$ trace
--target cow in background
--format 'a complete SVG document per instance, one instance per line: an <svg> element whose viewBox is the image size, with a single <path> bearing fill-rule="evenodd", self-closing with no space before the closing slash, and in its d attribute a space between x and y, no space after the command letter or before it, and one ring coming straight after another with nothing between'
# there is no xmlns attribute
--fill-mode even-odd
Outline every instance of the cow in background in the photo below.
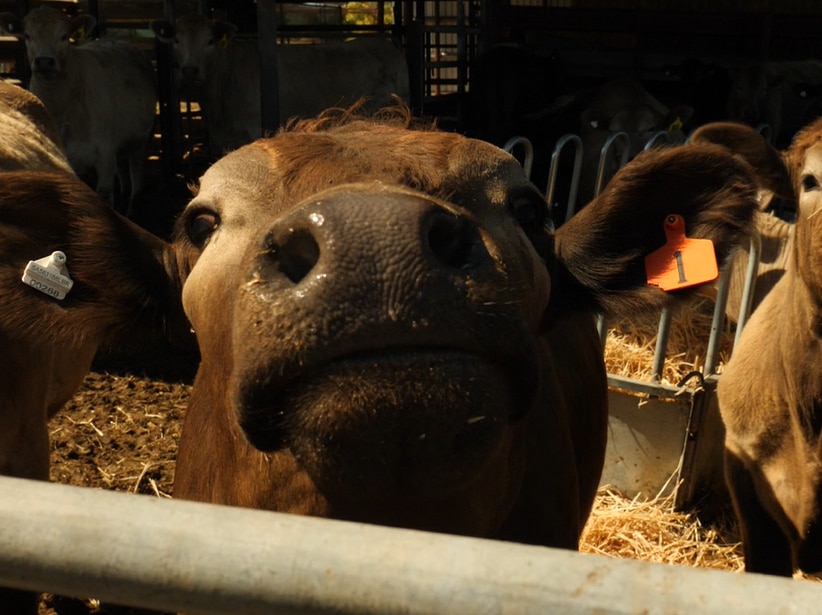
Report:
<svg viewBox="0 0 822 615"><path fill-rule="evenodd" d="M31 10L22 20L10 13L0 14L0 30L25 40L32 75L29 87L44 103L55 124L72 167L80 177L94 177L97 192L111 205L120 201L116 189L127 195L126 215L131 215L142 186L146 149L154 127L157 98L153 66L147 56L138 48L124 41L99 39L75 46L71 38L89 35L97 24L93 16L85 15L70 19L54 8L44 6Z"/></svg>
<svg viewBox="0 0 822 615"><path fill-rule="evenodd" d="M220 20L210 20L203 15L195 13L178 17L174 25L164 21L153 21L152 28L159 40L172 45L181 87L199 101L204 115L211 156L214 158L262 136L260 85L260 55L257 41L238 38L236 25ZM408 69L402 51L389 40L381 37L362 37L351 42L327 44L284 44L277 47L280 118L284 122L293 117L312 117L327 108L351 105L364 96L368 99L368 109L375 110L390 104L395 95L407 102L410 95Z"/></svg>
<svg viewBox="0 0 822 615"><path fill-rule="evenodd" d="M583 159L578 203L583 206L595 196L597 189L605 185L619 167L622 159L630 160L645 148L651 138L660 131L666 134L662 144L680 144L685 142L684 126L690 120L693 110L690 106L682 105L670 108L658 100L638 81L628 78L618 78L603 84L580 115L579 132L583 145ZM612 136L620 132L627 134L627 142L620 140L614 142L602 166L602 173L600 177L600 166L603 147Z"/></svg>
<svg viewBox="0 0 822 615"><path fill-rule="evenodd" d="M678 64L662 66L662 71L671 84L672 95L669 100L675 100L677 104L686 104L694 110L689 124L696 127L712 122L728 120L728 103L732 86L732 78L730 69L717 62L687 56Z"/></svg>
<svg viewBox="0 0 822 615"><path fill-rule="evenodd" d="M498 45L479 56L472 69L466 114L466 133L501 146L514 135L526 136L536 144L541 144L550 133L546 126L546 119L551 117L576 99L566 83L561 55L554 51L544 51L513 45ZM560 130L560 134L575 131L575 122L565 124Z"/></svg>
<svg viewBox="0 0 822 615"><path fill-rule="evenodd" d="M726 145L740 157L748 159L763 178L788 174L797 197L797 220L790 262L783 276L754 312L718 383L719 408L726 430L725 473L741 529L747 571L790 576L797 570L817 574L822 568L822 378L822 215L822 120L818 120L797 133L790 148L779 157L751 156L743 138L728 130L723 137Z"/></svg>

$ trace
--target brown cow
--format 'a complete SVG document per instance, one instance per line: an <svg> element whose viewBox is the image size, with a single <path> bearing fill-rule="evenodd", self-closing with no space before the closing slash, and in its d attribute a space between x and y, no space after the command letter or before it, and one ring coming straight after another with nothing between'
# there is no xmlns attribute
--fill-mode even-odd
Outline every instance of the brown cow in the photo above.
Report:
<svg viewBox="0 0 822 615"><path fill-rule="evenodd" d="M121 329L134 326L144 330L157 328L154 319L164 318L169 308L151 309L151 297L138 293L146 283L166 284L167 277L157 262L164 244L114 214L72 172L53 123L40 100L22 88L0 81L0 193L0 276L3 288L0 324L0 475L47 480L49 475L49 448L47 422L72 396L87 373L96 350L106 341L119 338ZM27 286L20 280L28 262L70 247L67 269L75 285L60 302ZM35 613L33 594L0 589L0 613L18 614Z"/></svg>
<svg viewBox="0 0 822 615"><path fill-rule="evenodd" d="M718 391L721 414L726 427L726 476L742 531L747 571L791 575L797 568L807 572L822 572L822 521L820 517L822 466L820 455L822 424L822 344L819 333L822 320L821 236L822 180L822 119L801 130L784 156L784 168L789 173L798 197L798 217L790 265L751 318L719 382Z"/></svg>
<svg viewBox="0 0 822 615"><path fill-rule="evenodd" d="M797 196L787 167L783 159L789 157L791 153L783 153L773 148L759 132L747 125L735 122L712 122L697 128L690 137L691 143L700 144L709 143L723 145L754 168L759 190L760 211L755 215L754 226L761 240L760 259L756 270L754 292L751 305L751 311L757 307L776 284L790 265L793 258L795 234L795 224L775 215L772 210L775 202L780 202L779 209L796 209ZM742 240L740 250L734 253L730 267L731 276L726 315L732 323L738 321L749 256L749 241Z"/></svg>
<svg viewBox="0 0 822 615"><path fill-rule="evenodd" d="M85 368L92 349L120 325L141 333L155 329L180 292L202 355L180 444L174 495L179 498L574 548L592 505L603 465L607 419L607 383L594 314L656 309L684 297L683 292L666 293L646 283L644 255L664 244L666 216L682 214L690 236L713 239L719 258L725 258L738 234L747 232L756 203L750 170L718 146L691 146L640 157L613 180L604 194L555 233L550 225L547 204L514 158L488 143L424 127L412 128L406 111L384 112L376 119L327 115L233 151L205 172L196 195L179 218L176 240L165 246L96 204L92 195L66 175L9 173L0 196L0 270L4 289L0 331L43 353L63 350L59 357L83 356ZM58 248L66 253L76 284L62 304L18 283L24 261ZM21 381L26 372L8 370Z"/></svg>

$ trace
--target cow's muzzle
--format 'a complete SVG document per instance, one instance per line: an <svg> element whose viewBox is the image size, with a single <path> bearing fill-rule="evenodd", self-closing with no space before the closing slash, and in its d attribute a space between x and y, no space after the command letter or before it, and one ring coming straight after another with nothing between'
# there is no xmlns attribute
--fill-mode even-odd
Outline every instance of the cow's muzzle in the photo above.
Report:
<svg viewBox="0 0 822 615"><path fill-rule="evenodd" d="M442 487L467 480L500 445L510 424L520 420L534 404L537 388L535 335L522 313L525 289L513 283L479 224L469 213L410 190L371 186L331 191L309 201L272 225L262 240L236 311L233 379L230 384L239 422L250 442L261 449L291 448L321 483L335 467L347 466L346 477L363 488L395 488L399 483Z"/></svg>

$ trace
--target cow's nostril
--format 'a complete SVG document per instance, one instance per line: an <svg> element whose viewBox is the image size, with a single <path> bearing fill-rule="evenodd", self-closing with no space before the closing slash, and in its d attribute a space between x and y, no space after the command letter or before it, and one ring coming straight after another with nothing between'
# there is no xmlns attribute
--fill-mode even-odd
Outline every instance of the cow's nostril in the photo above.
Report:
<svg viewBox="0 0 822 615"><path fill-rule="evenodd" d="M269 247L269 256L276 264L279 270L292 282L296 284L306 277L316 264L319 258L320 250L316 241L308 230L295 230L283 243L272 243Z"/></svg>
<svg viewBox="0 0 822 615"><path fill-rule="evenodd" d="M48 57L37 57L34 62L36 70L47 70L55 68L55 62L54 58Z"/></svg>
<svg viewBox="0 0 822 615"><path fill-rule="evenodd" d="M438 212L430 218L427 234L428 248L442 263L450 267L460 269L468 268L474 265L477 250L480 246L480 238L474 226L468 223L465 219L446 212Z"/></svg>

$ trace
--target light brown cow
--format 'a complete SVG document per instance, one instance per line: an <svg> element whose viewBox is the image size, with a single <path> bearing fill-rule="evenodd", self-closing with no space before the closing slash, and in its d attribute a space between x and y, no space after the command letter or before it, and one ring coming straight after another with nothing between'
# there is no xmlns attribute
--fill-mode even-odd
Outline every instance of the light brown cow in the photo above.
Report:
<svg viewBox="0 0 822 615"><path fill-rule="evenodd" d="M822 119L801 130L784 156L784 168L790 175L799 200L795 240L788 269L754 313L719 382L718 391L721 414L726 427L726 476L742 531L747 571L791 575L797 568L810 573L822 571L822 521L820 514L822 486L822 438L822 345L820 323L822 319L822 243L822 151Z"/></svg>
<svg viewBox="0 0 822 615"><path fill-rule="evenodd" d="M180 293L202 357L180 443L174 495L179 498L573 548L592 506L603 463L607 422L607 383L594 313L619 314L657 308L685 298L684 291L668 294L646 283L644 255L665 243L664 222L672 213L683 216L690 236L713 239L720 260L749 225L757 202L748 167L717 146L691 146L640 157L613 180L604 194L555 234L546 203L514 158L488 143L424 127L413 128L404 109L368 119L331 114L236 150L210 168L178 222L177 238L166 246L95 204L93 197L67 175L9 173L0 196L0 286L3 290L0 331L32 349L25 360L72 357L77 373L88 363L92 349L121 325L143 334L155 330ZM66 252L76 285L62 305L19 283L19 271L28 259L58 248ZM3 375L21 380L25 372L15 369Z"/></svg>
<svg viewBox="0 0 822 615"><path fill-rule="evenodd" d="M0 172L25 169L36 170L59 170L71 173L71 168L56 130L46 109L37 97L25 90L11 83L0 80L0 158Z"/></svg>
<svg viewBox="0 0 822 615"><path fill-rule="evenodd" d="M111 204L115 203L115 178L119 179L120 190L128 195L127 216L131 213L135 201L142 188L144 161L155 118L156 94L154 70L148 57L138 48L124 41L99 39L78 46L71 43L71 38L82 32L89 37L96 24L94 17L83 14L71 20L53 7L39 7L30 11L22 21L12 13L0 13L0 31L25 40L32 75L29 87L45 104L57 128L73 169L80 176L94 175L98 192Z"/></svg>
<svg viewBox="0 0 822 615"><path fill-rule="evenodd" d="M159 40L172 45L180 85L198 100L203 110L211 154L216 157L262 136L260 80L260 54L257 41L236 36L237 26L221 20L211 20L199 13L180 16L174 24L159 20L151 24ZM363 97L368 97L368 107L375 110L392 103L392 96L396 95L407 102L410 88L407 65L403 53L391 40L381 37L361 37L350 42L322 44L285 44L277 46L279 108L281 124L293 117L313 117L326 108L351 105Z"/></svg>

